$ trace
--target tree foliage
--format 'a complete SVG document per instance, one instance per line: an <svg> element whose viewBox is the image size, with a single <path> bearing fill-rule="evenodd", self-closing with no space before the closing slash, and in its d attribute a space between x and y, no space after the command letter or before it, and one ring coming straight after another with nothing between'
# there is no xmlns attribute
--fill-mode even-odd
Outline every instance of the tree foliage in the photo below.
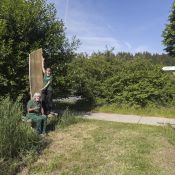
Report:
<svg viewBox="0 0 175 175"><path fill-rule="evenodd" d="M110 55L106 53L97 53L88 58L82 56L78 56L69 66L69 72L67 77L70 83L70 88L72 93L76 95L80 95L86 98L88 97L98 102L102 102L106 104L113 103L120 105L121 104L125 105L138 106L144 107L148 105L165 106L174 103L175 97L175 84L173 75L163 72L161 68L164 66L158 62L163 62L162 55L153 55L146 53L140 53L133 56L129 55L126 53L112 54ZM173 59L168 57L166 57L166 58Z"/></svg>
<svg viewBox="0 0 175 175"><path fill-rule="evenodd" d="M172 5L172 6L169 16L169 23L166 25L162 35L164 39L163 40L163 44L165 45L165 49L169 55L174 56L175 56L175 0Z"/></svg>
<svg viewBox="0 0 175 175"><path fill-rule="evenodd" d="M65 73L66 69L65 67L66 63L70 62L74 55L73 52L77 45L77 40L73 39L72 42L69 42L65 35L64 29L65 30L63 21L56 18L56 10L52 4L48 4L46 0L1 0L0 3L0 83L1 95L9 95L15 99L19 94L24 94L29 91L28 78L28 57L29 53L35 49L43 48L44 52L44 56L46 60L47 65L54 69L54 74L57 78L58 73L60 76ZM59 84L59 80L60 79L56 78L54 83L55 86Z"/></svg>

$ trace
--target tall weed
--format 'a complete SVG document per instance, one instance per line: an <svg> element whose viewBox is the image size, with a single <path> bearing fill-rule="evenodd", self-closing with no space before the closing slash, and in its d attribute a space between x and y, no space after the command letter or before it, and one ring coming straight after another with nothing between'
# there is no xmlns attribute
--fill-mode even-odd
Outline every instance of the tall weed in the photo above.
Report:
<svg viewBox="0 0 175 175"><path fill-rule="evenodd" d="M79 117L74 113L67 108L64 112L62 116L61 117L59 124L59 126L63 128L72 124L75 124L83 120L83 119Z"/></svg>
<svg viewBox="0 0 175 175"><path fill-rule="evenodd" d="M18 156L20 152L30 149L36 146L38 141L39 141L39 138L35 131L29 127L29 126L22 122L21 117L22 119L22 109L21 104L17 101L14 102L7 98L0 102L0 157L3 158L12 158Z"/></svg>

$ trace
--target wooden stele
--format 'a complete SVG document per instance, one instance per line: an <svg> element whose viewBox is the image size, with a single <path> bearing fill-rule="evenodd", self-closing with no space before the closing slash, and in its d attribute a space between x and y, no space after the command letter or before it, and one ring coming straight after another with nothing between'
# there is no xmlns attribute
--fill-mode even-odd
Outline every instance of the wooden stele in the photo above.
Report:
<svg viewBox="0 0 175 175"><path fill-rule="evenodd" d="M41 48L39 49L34 51L29 54L29 76L30 90L30 94L31 98L32 98L35 92L40 92L42 87L43 87L43 81L42 64L42 50Z"/></svg>

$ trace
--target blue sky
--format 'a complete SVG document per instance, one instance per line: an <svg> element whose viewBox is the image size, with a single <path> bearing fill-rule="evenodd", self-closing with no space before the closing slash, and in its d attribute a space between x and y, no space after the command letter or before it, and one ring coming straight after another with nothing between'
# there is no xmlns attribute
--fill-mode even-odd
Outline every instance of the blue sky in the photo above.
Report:
<svg viewBox="0 0 175 175"><path fill-rule="evenodd" d="M172 6L173 0L48 0L48 2L54 3L57 10L57 17L63 20L65 24L67 37L71 38L76 35L77 38L82 42L77 51L80 52L85 52L90 54L94 51L103 51L107 49L114 47L114 51L115 53L124 51L134 53L147 51L153 53L163 53L164 46L162 44L162 38L161 36L166 24L168 23L168 16Z"/></svg>

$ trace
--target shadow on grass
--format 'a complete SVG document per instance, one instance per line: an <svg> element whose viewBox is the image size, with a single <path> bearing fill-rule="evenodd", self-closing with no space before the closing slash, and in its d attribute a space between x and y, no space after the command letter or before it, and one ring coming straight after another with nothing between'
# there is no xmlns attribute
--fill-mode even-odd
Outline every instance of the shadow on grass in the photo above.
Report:
<svg viewBox="0 0 175 175"><path fill-rule="evenodd" d="M39 155L52 143L52 140L47 138L44 138L38 135L38 140L36 144L38 144L37 145L33 147L33 149L25 151L21 151L19 155L13 158L0 158L0 175L15 175L21 172L26 166L30 166L32 164L37 160Z"/></svg>
<svg viewBox="0 0 175 175"><path fill-rule="evenodd" d="M172 143L170 144L175 145L175 126L171 124L170 124L163 126L163 130L164 132L163 133L167 136L169 143Z"/></svg>

